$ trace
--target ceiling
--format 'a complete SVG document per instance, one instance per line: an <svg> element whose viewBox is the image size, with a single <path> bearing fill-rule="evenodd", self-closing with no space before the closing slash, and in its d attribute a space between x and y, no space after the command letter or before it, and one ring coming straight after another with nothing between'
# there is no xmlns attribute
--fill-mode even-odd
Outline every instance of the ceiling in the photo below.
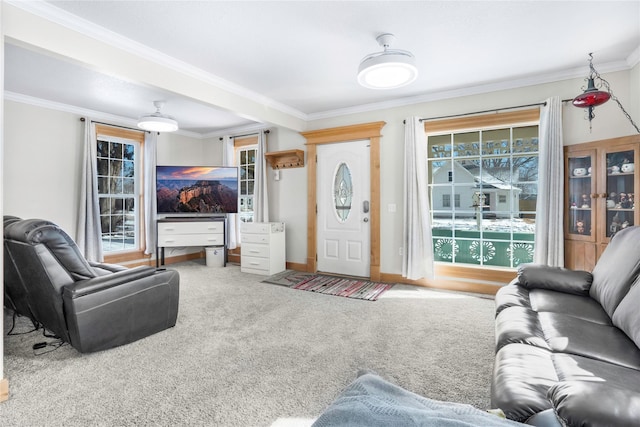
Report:
<svg viewBox="0 0 640 427"><path fill-rule="evenodd" d="M306 121L336 115L546 82L588 74L588 53L593 51L595 67L601 72L629 69L640 61L640 0L632 1L180 1L83 1L6 1L13 5L119 47L145 49L160 63L175 68L195 70L211 83ZM154 112L153 99L167 100L162 112L176 117L184 132L204 137L232 129L248 129L264 120L256 114L203 101L67 59L10 39L5 46L5 98L60 105L133 122L140 114ZM360 87L355 79L360 59L381 49L374 38L384 32L394 33L397 39L392 47L413 52L420 74L415 83L395 90L377 91Z"/></svg>

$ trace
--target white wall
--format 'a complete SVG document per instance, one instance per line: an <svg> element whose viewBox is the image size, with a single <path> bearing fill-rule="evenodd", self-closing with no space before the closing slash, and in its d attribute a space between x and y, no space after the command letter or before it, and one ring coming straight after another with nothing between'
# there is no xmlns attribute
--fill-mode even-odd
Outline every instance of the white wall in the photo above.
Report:
<svg viewBox="0 0 640 427"><path fill-rule="evenodd" d="M3 174L4 189L3 196L3 215L13 215L23 218L40 218L49 220L59 225L71 236L75 237L81 172L83 125L79 116L67 113L10 101L4 101L4 133L5 145L4 149Z"/></svg>
<svg viewBox="0 0 640 427"><path fill-rule="evenodd" d="M83 150L84 124L78 115L17 102L4 101L4 137L5 141L2 178L4 185L3 199L5 215L13 215L25 218L40 218L49 220L57 224L75 239ZM208 149L204 140L187 137L179 134L160 134L158 138L158 164L205 164L211 162L215 164L219 159L214 150Z"/></svg>
<svg viewBox="0 0 640 427"><path fill-rule="evenodd" d="M306 264L307 244L306 234L307 222L307 170L306 166L309 161L306 157L305 149L305 167L281 169L279 173L279 180L275 180L273 170L267 165L267 175L269 195L269 209L270 221L280 221L286 224L286 260L289 262ZM279 151L291 149L304 149L305 139L297 132L282 128L271 128L267 138L267 151Z"/></svg>
<svg viewBox="0 0 640 427"><path fill-rule="evenodd" d="M4 213L27 217L43 217L58 223L74 237L82 150L82 124L76 115L10 101L5 101ZM402 180L403 119L410 116L432 117L540 102L555 94L565 100L579 94L584 83L582 78L558 82L459 98L427 102L415 105L330 118L310 122L309 129L318 129L384 120L387 124L382 128L381 153L381 272L386 273L401 273L401 260L398 250L401 244L403 207ZM306 264L307 226L306 198L307 194L307 167L284 169L280 171L280 180L275 181L272 169L268 167L268 183L270 195L270 219L287 223L287 261ZM568 104L564 107L564 131L565 145L633 134L634 130L615 103L610 102L597 108L591 134L583 111ZM218 138L196 139L177 134L160 134L158 142L158 164L222 164L222 146ZM637 116L640 81L640 71L637 65L633 70L603 75L626 108ZM268 137L268 152L297 148L305 149L305 139L296 131L274 127ZM389 212L389 204L397 205L397 212Z"/></svg>
<svg viewBox="0 0 640 427"><path fill-rule="evenodd" d="M436 117L541 102L552 96L558 96L562 99L571 99L580 93L585 83L582 78L451 99L441 100L390 109L359 113L312 121L308 129L320 129L378 121L387 122L382 130L381 157L381 272L401 274L401 258L398 252L402 241L403 195L398 189L402 189L403 141L403 120L409 116ZM305 263L307 234L306 223L306 168L282 170L280 182L270 181L271 196L277 219L287 222L287 261ZM636 132L613 101L597 108L592 131L584 117L585 111L574 107L569 103L564 104L564 141L565 145L629 135ZM632 73L625 71L603 75L609 82L614 92L625 106L633 103L640 95L637 82L632 96L630 85L630 74L638 74L637 67ZM280 130L275 138L270 138L270 151L292 148L304 148L304 138L297 134ZM393 203L398 209L390 213L388 207ZM585 66L585 77L588 70Z"/></svg>

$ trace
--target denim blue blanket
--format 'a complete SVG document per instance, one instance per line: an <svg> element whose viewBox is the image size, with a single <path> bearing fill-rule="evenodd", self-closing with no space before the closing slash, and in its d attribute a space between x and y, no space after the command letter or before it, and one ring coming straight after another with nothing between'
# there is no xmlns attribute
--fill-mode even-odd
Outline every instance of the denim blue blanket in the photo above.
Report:
<svg viewBox="0 0 640 427"><path fill-rule="evenodd" d="M368 373L359 377L346 388L315 422L311 427L411 427L415 426L444 427L523 427L523 424L508 420L465 404L437 401L417 395L389 382L374 374Z"/></svg>

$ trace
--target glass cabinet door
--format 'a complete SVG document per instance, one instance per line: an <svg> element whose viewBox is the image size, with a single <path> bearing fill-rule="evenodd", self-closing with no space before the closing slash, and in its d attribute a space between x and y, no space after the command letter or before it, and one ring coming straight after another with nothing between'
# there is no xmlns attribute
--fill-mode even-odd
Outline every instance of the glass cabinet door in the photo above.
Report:
<svg viewBox="0 0 640 427"><path fill-rule="evenodd" d="M567 159L567 170L568 182L566 195L569 206L565 231L570 238L581 240L595 240L595 220L596 205L595 180L592 174L595 170L595 152L590 151L581 153L572 153Z"/></svg>
<svg viewBox="0 0 640 427"><path fill-rule="evenodd" d="M635 151L631 146L629 149L605 153L606 171L606 193L600 194L601 197L606 199L605 206L606 211L603 229L604 237L610 238L617 232L622 229L635 225L635 191L636 183L635 160Z"/></svg>

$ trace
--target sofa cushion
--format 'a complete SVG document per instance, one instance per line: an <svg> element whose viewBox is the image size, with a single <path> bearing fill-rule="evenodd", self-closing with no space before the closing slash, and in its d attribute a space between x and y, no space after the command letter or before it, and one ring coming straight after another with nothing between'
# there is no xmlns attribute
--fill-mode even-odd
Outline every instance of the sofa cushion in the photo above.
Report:
<svg viewBox="0 0 640 427"><path fill-rule="evenodd" d="M555 353L552 357L553 362L559 381L575 381L606 382L620 388L625 388L631 391L640 392L640 371L638 370L594 359L587 357L563 353Z"/></svg>
<svg viewBox="0 0 640 427"><path fill-rule="evenodd" d="M510 344L500 349L496 354L491 387L491 408L501 408L508 418L518 421L523 421L538 412L551 408L551 404L546 396L548 389L558 381L552 358L552 353L548 350L525 344Z"/></svg>
<svg viewBox="0 0 640 427"><path fill-rule="evenodd" d="M639 348L640 346L640 278L638 278L627 294L622 300L615 311L613 317L613 323L628 335Z"/></svg>
<svg viewBox="0 0 640 427"><path fill-rule="evenodd" d="M631 285L640 272L640 227L636 226L621 230L613 237L600 257L592 272L593 282L590 291L590 296L600 303L611 318L618 305L627 293Z"/></svg>
<svg viewBox="0 0 640 427"><path fill-rule="evenodd" d="M539 313L539 321L544 333L545 340L552 351L580 355L611 363L636 369L640 369L640 351L630 339L617 327L589 322L578 318L557 313Z"/></svg>
<svg viewBox="0 0 640 427"><path fill-rule="evenodd" d="M593 277L590 272L570 270L563 268L537 264L521 264L518 268L518 280L521 285L528 289L547 289L567 293L582 295L588 295L592 282Z"/></svg>
<svg viewBox="0 0 640 427"><path fill-rule="evenodd" d="M526 307L512 306L503 310L496 316L495 325L496 350L508 344L513 343L523 343L542 348L549 349L547 342L545 341L544 332L538 319L538 313Z"/></svg>
<svg viewBox="0 0 640 427"><path fill-rule="evenodd" d="M611 319L598 302L587 296L583 296L559 292L543 289L534 289L529 292L530 307L537 312L550 312L561 313L593 322L602 324L611 325Z"/></svg>
<svg viewBox="0 0 640 427"><path fill-rule="evenodd" d="M549 398L553 404L555 412L565 425L570 426L597 427L618 427L637 426L640 419L640 394L624 388L620 388L605 382L570 381L557 383L549 391Z"/></svg>
<svg viewBox="0 0 640 427"><path fill-rule="evenodd" d="M516 284L519 282L515 278L511 283L498 289L495 296L496 315L506 308L513 306L530 307L529 299L529 290Z"/></svg>

